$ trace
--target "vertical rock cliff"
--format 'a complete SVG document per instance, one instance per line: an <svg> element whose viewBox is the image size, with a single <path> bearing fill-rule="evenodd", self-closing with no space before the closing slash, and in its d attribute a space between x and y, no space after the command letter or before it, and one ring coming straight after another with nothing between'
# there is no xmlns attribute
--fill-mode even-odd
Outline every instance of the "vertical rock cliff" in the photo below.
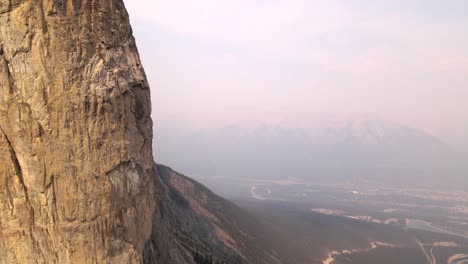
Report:
<svg viewBox="0 0 468 264"><path fill-rule="evenodd" d="M152 127L149 89L122 0L0 0L0 264L47 263L160 263L177 264L202 263L280 263L279 248L270 247L270 231L241 209L216 195L198 183L163 166L154 166L152 154Z"/></svg>
<svg viewBox="0 0 468 264"><path fill-rule="evenodd" d="M145 245L150 238L152 227L152 217L155 206L151 144L152 140L152 128L149 89L139 58L125 8L121 0L1 0L0 5L0 263L141 263Z"/></svg>

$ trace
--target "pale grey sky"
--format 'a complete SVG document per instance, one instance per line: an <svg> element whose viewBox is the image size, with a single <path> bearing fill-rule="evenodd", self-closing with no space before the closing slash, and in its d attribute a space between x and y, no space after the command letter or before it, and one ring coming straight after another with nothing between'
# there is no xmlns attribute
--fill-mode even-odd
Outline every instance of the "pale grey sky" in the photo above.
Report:
<svg viewBox="0 0 468 264"><path fill-rule="evenodd" d="M277 113L314 112L338 114L372 113L425 130L460 148L468 149L468 1L399 0L391 1L359 0L350 1L340 0L315 1L307 0L237 0L233 1L213 0L198 1L192 0L127 0L126 2L142 59L152 88L153 117L158 125L163 125L176 118L213 126L218 118L237 119L253 115L263 117Z"/></svg>

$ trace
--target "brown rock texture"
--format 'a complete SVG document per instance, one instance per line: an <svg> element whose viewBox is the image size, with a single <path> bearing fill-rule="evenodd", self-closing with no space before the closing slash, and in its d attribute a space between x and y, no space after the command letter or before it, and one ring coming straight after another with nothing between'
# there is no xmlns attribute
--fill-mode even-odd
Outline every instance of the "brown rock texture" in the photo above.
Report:
<svg viewBox="0 0 468 264"><path fill-rule="evenodd" d="M0 0L0 263L142 263L144 246L150 238L152 227L152 217L155 206L152 151L152 127L149 88L141 65L128 19L122 0Z"/></svg>
<svg viewBox="0 0 468 264"><path fill-rule="evenodd" d="M265 229L261 223L233 204L216 195L200 184L164 166L154 164L152 153L152 125L149 87L141 64L124 5L122 0L0 0L0 264L47 263L165 263L169 264L222 263L282 263L275 252L281 249L269 246L271 229Z"/></svg>

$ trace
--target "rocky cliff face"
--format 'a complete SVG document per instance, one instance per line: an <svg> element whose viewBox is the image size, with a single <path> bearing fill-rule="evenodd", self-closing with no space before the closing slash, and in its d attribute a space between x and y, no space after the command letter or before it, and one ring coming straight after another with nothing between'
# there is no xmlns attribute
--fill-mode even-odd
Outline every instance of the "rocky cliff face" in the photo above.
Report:
<svg viewBox="0 0 468 264"><path fill-rule="evenodd" d="M145 244L150 238L155 200L153 195L152 122L150 118L150 99L148 85L140 61L122 0L1 0L0 5L0 263L142 263L142 254Z"/></svg>
<svg viewBox="0 0 468 264"><path fill-rule="evenodd" d="M152 148L152 127L149 89L122 0L1 0L0 5L0 264L31 263L165 263L177 264L198 263L279 263L276 254L259 246L267 233L258 222L236 206L217 196L201 185L165 167L153 165Z"/></svg>

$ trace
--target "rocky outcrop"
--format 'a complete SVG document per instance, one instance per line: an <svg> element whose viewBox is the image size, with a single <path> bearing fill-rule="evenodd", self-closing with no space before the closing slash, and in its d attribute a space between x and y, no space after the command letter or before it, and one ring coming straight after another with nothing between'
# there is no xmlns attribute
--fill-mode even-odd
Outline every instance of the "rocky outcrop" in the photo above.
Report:
<svg viewBox="0 0 468 264"><path fill-rule="evenodd" d="M8 0L0 3L0 264L33 263L156 263L184 264L189 263L279 263L278 255L260 246L273 239L265 239L267 231L251 216L233 204L217 196L198 183L166 167L153 165L152 148L152 127L149 89L122 0Z"/></svg>
<svg viewBox="0 0 468 264"><path fill-rule="evenodd" d="M151 148L152 140L152 127L149 90L122 0L9 0L0 3L0 263L140 263L145 245L150 238L152 227L152 216L155 206Z"/></svg>

